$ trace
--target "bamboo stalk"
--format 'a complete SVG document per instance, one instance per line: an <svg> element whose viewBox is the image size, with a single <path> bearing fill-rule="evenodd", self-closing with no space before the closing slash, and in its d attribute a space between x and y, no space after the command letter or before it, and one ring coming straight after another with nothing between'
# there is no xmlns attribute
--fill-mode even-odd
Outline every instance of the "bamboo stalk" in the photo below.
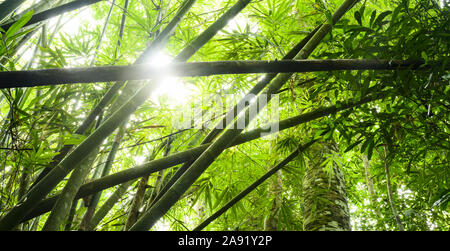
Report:
<svg viewBox="0 0 450 251"><path fill-rule="evenodd" d="M150 175L145 175L147 176L142 177L139 182L137 190L135 195L132 201L131 205L126 222L124 228L127 231L137 220L140 212L139 211L143 202L148 181ZM160 150L162 150L165 145L166 149L164 153L164 157L168 156L170 150L170 146L171 142L170 139L168 139L155 148L152 153L148 158L149 162L155 159Z"/></svg>
<svg viewBox="0 0 450 251"><path fill-rule="evenodd" d="M94 230L95 228L100 222L107 214L110 210L123 195L127 190L129 186L134 182L132 181L128 181L128 182L121 184L115 191L105 202L97 211L92 218L89 226L88 230Z"/></svg>
<svg viewBox="0 0 450 251"><path fill-rule="evenodd" d="M117 60L118 54L122 43L123 35L125 30L125 26L127 18L127 16L126 14L129 8L129 0L125 0L124 3L123 11L122 15L121 24L119 30L119 37L117 41L117 44L114 55L114 59Z"/></svg>
<svg viewBox="0 0 450 251"><path fill-rule="evenodd" d="M25 2L25 0L4 0L0 5L0 22L14 12L19 6ZM2 27L5 31L8 30L6 29Z"/></svg>
<svg viewBox="0 0 450 251"><path fill-rule="evenodd" d="M144 64L125 66L112 66L79 68L12 71L0 72L0 89L7 88L32 87L36 86L81 83L135 80L143 80L153 78L161 78L166 76L194 77L227 74L273 73L315 72L322 71L355 70L386 70L409 69L423 69L429 67L429 65L424 65L424 61L418 60L399 60L377 59L337 59L315 60L295 59L297 60L267 61L223 61L203 62L181 63L174 63L167 66L163 69L157 66L148 64Z"/></svg>
<svg viewBox="0 0 450 251"><path fill-rule="evenodd" d="M64 231L70 231L73 223L73 221L75 217L77 206L78 208L79 200L77 199L76 198L73 202L68 215L67 220L67 221L64 227Z"/></svg>
<svg viewBox="0 0 450 251"><path fill-rule="evenodd" d="M87 6L88 6L104 0L76 0L66 4L52 8L53 9L46 10L36 14L34 14L28 22L28 23L23 26L24 27L41 22L56 16ZM8 30L14 22L11 22L1 26L1 29ZM19 4L25 0L8 0L3 3L12 2L18 2L13 4ZM2 18L2 14L0 11L0 21ZM1 10L3 6L0 6ZM4 11L9 10L8 8Z"/></svg>
<svg viewBox="0 0 450 251"><path fill-rule="evenodd" d="M125 124L122 124L119 128L115 137L101 173L100 178L108 175L111 169L117 152L121 142L125 133ZM91 219L100 200L102 194L101 190L93 195L88 209L80 225L79 230L88 230L87 228L89 227Z"/></svg>
<svg viewBox="0 0 450 251"><path fill-rule="evenodd" d="M384 162L384 166L386 175L386 182L388 198L391 209L396 222L399 229L399 231L404 231L404 227L397 210L395 205L393 193L392 189L390 176L389 165L390 160L388 157L388 152L387 147L388 146L384 145L384 154L383 158Z"/></svg>
<svg viewBox="0 0 450 251"><path fill-rule="evenodd" d="M116 83L111 86L105 94L100 101L89 114L79 127L75 130L74 134L84 134L89 127L95 119L102 111L122 86L120 83ZM75 145L64 145L56 156L54 156L48 166L44 168L38 176L30 187L31 188L39 182L44 176L48 174L53 167L58 164L71 149ZM104 36L115 4L116 0L113 0L109 11L104 24L93 58L90 65L93 66L95 62L97 53L101 46L102 42ZM59 18L58 22L61 20Z"/></svg>
<svg viewBox="0 0 450 251"><path fill-rule="evenodd" d="M155 204L150 208L130 230L133 231L142 231L147 230L153 226L179 199L189 188L214 161L237 137L244 129L237 129L235 130L225 130L222 135L213 142L193 163L189 168ZM283 73L274 78L262 94L267 96L267 103L263 104L256 102L252 103L245 111L244 115L239 117L244 120L246 126L257 114L250 114L250 110L257 111L262 108L268 103L272 97L292 75L292 73ZM331 24L324 24L314 35L296 56L294 59L304 59L308 57L331 29ZM358 0L346 0L333 15L338 21ZM239 119L231 126L234 128L238 128Z"/></svg>
<svg viewBox="0 0 450 251"><path fill-rule="evenodd" d="M99 50L100 50L103 40L105 34L114 8L116 0L113 0L112 2L103 26L102 31L98 40L97 46L96 46L93 58L91 62L90 66L93 66L96 60L97 55Z"/></svg>
<svg viewBox="0 0 450 251"><path fill-rule="evenodd" d="M79 168L76 168L70 177L67 183L64 187L49 216L46 221L42 230L45 231L55 231L60 230L60 227L66 218L70 211L73 202L76 202L75 197L80 187L84 182L92 167L92 164L96 158L98 153L98 147L95 151L91 152L87 158L81 163ZM101 124L101 116L97 121L97 127Z"/></svg>
<svg viewBox="0 0 450 251"><path fill-rule="evenodd" d="M259 186L261 184L290 162L297 156L315 142L315 140L313 140L301 146L295 150L289 155L275 166L268 171L266 173L253 183L234 197L221 208L197 226L191 231L199 231L203 229L213 221L219 217L238 202Z"/></svg>
<svg viewBox="0 0 450 251"><path fill-rule="evenodd" d="M128 181L133 180L146 175L163 170L194 159L200 155L210 144L205 144L169 156L142 164L99 179L88 183L80 187L76 198L81 198L89 195ZM283 130L323 117L333 114L343 110L359 106L384 97L384 95L376 95L364 98L357 102L344 102L337 107L336 105L318 109L314 111L286 119L279 122L279 131ZM262 133L271 133L269 124L260 128L256 128L238 136L235 140L229 147L242 144L256 139L261 138ZM26 216L24 220L28 220L49 211L57 198L56 196L43 200L30 214Z"/></svg>

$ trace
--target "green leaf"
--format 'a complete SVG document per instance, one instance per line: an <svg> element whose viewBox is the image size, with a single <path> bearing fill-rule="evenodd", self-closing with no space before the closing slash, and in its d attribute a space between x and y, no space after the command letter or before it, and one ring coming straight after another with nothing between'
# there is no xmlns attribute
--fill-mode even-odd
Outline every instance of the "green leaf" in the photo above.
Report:
<svg viewBox="0 0 450 251"><path fill-rule="evenodd" d="M442 210L446 210L447 207L449 202L450 202L450 192L447 192L447 193L443 195L437 200L436 200L433 204L434 207L438 207Z"/></svg>
<svg viewBox="0 0 450 251"><path fill-rule="evenodd" d="M7 38L15 34L30 20L33 15L34 11L30 11L23 15L18 21L11 25L11 26L6 33L5 36Z"/></svg>
<svg viewBox="0 0 450 251"><path fill-rule="evenodd" d="M367 138L366 140L362 145L360 151L362 153L366 152L365 151L372 139L372 137Z"/></svg>
<svg viewBox="0 0 450 251"><path fill-rule="evenodd" d="M382 13L381 13L374 22L373 25L374 26L381 25L384 18L392 13L392 11L386 11Z"/></svg>
<svg viewBox="0 0 450 251"><path fill-rule="evenodd" d="M359 140L355 142L348 146L344 151L344 153L348 152L349 151L355 147L356 146L364 140Z"/></svg>
<svg viewBox="0 0 450 251"><path fill-rule="evenodd" d="M371 13L370 23L370 27L373 27L373 22L375 21L376 15L376 10L373 10L372 15Z"/></svg>
<svg viewBox="0 0 450 251"><path fill-rule="evenodd" d="M332 15L331 11L330 10L326 10L325 13L326 18L328 23L331 24L333 24Z"/></svg>
<svg viewBox="0 0 450 251"><path fill-rule="evenodd" d="M361 15L359 11L356 11L354 14L355 19L357 20L358 24L362 26L362 22Z"/></svg>
<svg viewBox="0 0 450 251"><path fill-rule="evenodd" d="M78 134L73 134L66 136L66 138L64 140L64 144L69 145L75 145L79 144L85 140L86 136Z"/></svg>
<svg viewBox="0 0 450 251"><path fill-rule="evenodd" d="M373 149L375 144L373 138L372 138L369 143L368 147L367 148L367 156L368 160L370 160L372 156L373 152Z"/></svg>

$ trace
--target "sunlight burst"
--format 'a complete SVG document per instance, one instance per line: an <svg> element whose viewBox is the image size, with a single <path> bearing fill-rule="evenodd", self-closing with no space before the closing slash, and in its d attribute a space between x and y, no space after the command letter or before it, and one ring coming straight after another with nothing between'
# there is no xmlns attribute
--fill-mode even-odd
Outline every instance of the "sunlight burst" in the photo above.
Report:
<svg viewBox="0 0 450 251"><path fill-rule="evenodd" d="M167 98L169 106L174 106L183 104L186 100L192 93L192 92L180 78L176 77L164 77L159 83L157 87L152 91L151 100L161 106L160 99L163 98ZM161 68L162 71L166 72L170 72L170 69L166 69L172 60L170 56L163 52L158 52L156 55L148 59L146 62L153 67Z"/></svg>

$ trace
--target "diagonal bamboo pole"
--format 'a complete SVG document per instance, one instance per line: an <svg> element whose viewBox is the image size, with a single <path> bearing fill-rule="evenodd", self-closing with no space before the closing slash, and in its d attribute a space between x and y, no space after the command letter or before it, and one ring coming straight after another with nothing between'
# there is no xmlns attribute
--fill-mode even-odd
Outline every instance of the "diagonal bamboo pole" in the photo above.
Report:
<svg viewBox="0 0 450 251"><path fill-rule="evenodd" d="M299 147L295 150L289 155L275 166L268 171L266 173L253 183L234 197L221 208L197 226L191 231L199 231L205 228L206 226L219 217L238 202L255 189L261 184L286 165L290 162L301 153L305 151L309 146L316 142L313 140Z"/></svg>
<svg viewBox="0 0 450 251"><path fill-rule="evenodd" d="M103 204L95 213L90 222L88 229L90 231L95 229L95 228L117 202L125 193L130 185L134 182L130 181L129 181L128 182L121 184L107 200Z"/></svg>
<svg viewBox="0 0 450 251"><path fill-rule="evenodd" d="M39 13L34 14L28 22L24 27L41 22L56 16L87 6L88 6L104 0L76 0L60 6L55 7L51 9L43 11ZM14 24L14 22L10 22L1 26L2 29L6 30ZM8 0L6 2L15 2L19 3L24 1L22 0ZM2 14L0 10L0 19L2 19Z"/></svg>
<svg viewBox="0 0 450 251"><path fill-rule="evenodd" d="M89 155L88 157L84 159L80 167L76 168L70 177L62 192L60 197L55 204L43 228L44 231L55 231L60 230L60 226L66 218L72 203L77 202L74 198L80 187L83 183L87 177L89 173L99 151L99 147L96 147ZM123 9L122 18L119 30L119 37L118 42L116 48L116 57L119 48L121 45L120 41L123 37L127 17L126 13L129 7L129 0L125 0ZM102 120L102 116L99 116L95 129L98 128ZM112 11L113 6L111 6ZM94 63L94 60L91 62ZM119 131L120 134L120 128Z"/></svg>
<svg viewBox="0 0 450 251"><path fill-rule="evenodd" d="M193 163L189 168L155 204L147 211L143 215L129 231L145 231L152 227L179 199L187 190L228 146L233 142L244 129L236 129L234 130L225 130L222 135L213 142ZM297 55L294 59L303 59L307 58L329 32L332 28L332 24L324 24L314 35L311 39ZM293 74L291 73L285 73L277 76L269 85L262 94L267 95L268 103L272 97ZM257 114L250 114L251 110L256 111L263 108L264 104L258 102L254 102L245 110L245 115L238 118L243 118L246 126ZM346 0L333 15L333 20L338 20L359 0ZM238 120L231 125L234 128L238 128Z"/></svg>
<svg viewBox="0 0 450 251"><path fill-rule="evenodd" d="M139 211L142 205L147 187L148 180L150 175L148 175L141 178L139 182L138 187L131 204L124 228L126 231L136 222L138 218L140 213ZM169 155L171 148L171 139L169 138L168 140L161 142L159 146L154 149L149 158L150 161L155 159L157 154L165 147L164 156L165 157Z"/></svg>

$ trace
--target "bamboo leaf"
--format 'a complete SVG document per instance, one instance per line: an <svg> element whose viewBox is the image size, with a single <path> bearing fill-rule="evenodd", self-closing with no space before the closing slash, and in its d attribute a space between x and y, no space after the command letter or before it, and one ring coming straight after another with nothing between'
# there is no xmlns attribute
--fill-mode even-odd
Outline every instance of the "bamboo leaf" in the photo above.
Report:
<svg viewBox="0 0 450 251"><path fill-rule="evenodd" d="M355 142L348 146L344 151L345 153L349 151L362 142L364 140L359 140Z"/></svg>
<svg viewBox="0 0 450 251"><path fill-rule="evenodd" d="M12 36L18 32L31 18L34 12L32 10L24 15L16 22L9 28L5 34L6 39L7 38Z"/></svg>

